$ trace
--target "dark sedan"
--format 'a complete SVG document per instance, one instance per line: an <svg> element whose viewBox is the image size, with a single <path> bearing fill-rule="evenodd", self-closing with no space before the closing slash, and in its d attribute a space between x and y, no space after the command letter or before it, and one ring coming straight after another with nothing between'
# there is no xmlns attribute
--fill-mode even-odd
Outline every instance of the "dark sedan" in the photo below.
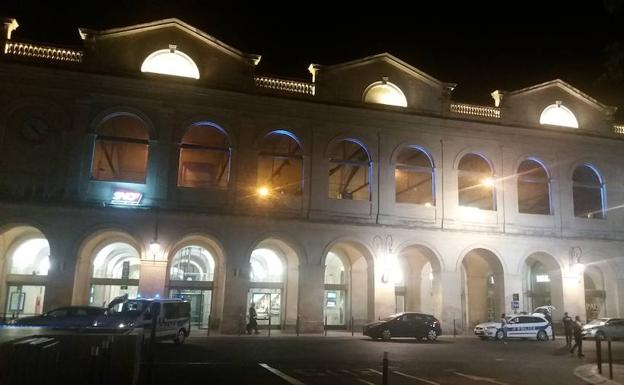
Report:
<svg viewBox="0 0 624 385"><path fill-rule="evenodd" d="M363 334L374 339L381 338L385 340L389 340L394 337L413 337L421 340L425 338L430 341L435 341L442 332L440 322L432 315L419 313L405 312L390 316L380 321L364 325Z"/></svg>
<svg viewBox="0 0 624 385"><path fill-rule="evenodd" d="M84 306L71 306L54 309L38 316L27 317L16 319L10 322L11 325L20 326L31 326L55 328L81 328L94 326L96 320L105 314L106 309L98 307Z"/></svg>

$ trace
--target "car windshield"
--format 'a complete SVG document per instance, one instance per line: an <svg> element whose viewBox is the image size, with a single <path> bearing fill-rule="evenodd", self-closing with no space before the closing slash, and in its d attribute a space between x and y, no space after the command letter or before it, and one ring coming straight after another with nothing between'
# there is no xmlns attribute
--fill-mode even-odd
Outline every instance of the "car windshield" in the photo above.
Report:
<svg viewBox="0 0 624 385"><path fill-rule="evenodd" d="M591 321L586 325L596 326L600 326L605 324L608 320L609 319L595 319Z"/></svg>
<svg viewBox="0 0 624 385"><path fill-rule="evenodd" d="M149 302L140 300L129 300L112 308L111 310L114 314L129 315L138 315L142 313L146 309L149 307Z"/></svg>

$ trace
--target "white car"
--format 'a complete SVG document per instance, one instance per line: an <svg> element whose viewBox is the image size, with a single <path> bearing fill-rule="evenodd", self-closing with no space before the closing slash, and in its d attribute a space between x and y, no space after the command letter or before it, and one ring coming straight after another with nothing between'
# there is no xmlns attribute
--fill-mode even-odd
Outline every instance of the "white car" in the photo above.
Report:
<svg viewBox="0 0 624 385"><path fill-rule="evenodd" d="M477 336L483 339L502 339L503 337L510 338L533 338L542 341L546 341L550 339L552 335L552 329L548 320L541 313L535 313L531 315L517 315L508 318L508 321L504 328L501 326L501 322L489 322L476 325L474 332Z"/></svg>

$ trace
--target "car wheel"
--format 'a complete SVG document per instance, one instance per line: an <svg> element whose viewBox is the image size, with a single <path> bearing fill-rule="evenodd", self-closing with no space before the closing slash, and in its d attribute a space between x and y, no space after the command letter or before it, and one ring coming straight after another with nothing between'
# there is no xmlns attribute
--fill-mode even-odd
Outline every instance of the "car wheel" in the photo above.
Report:
<svg viewBox="0 0 624 385"><path fill-rule="evenodd" d="M540 341L548 341L549 339L546 332L543 330L542 330L537 333L537 340Z"/></svg>
<svg viewBox="0 0 624 385"><path fill-rule="evenodd" d="M184 329L180 329L177 333L175 338L174 339L174 343L178 345L179 345L183 344L186 338L186 331L185 333Z"/></svg>
<svg viewBox="0 0 624 385"><path fill-rule="evenodd" d="M599 340L603 340L607 337L606 336L603 331L598 331L597 333L596 331L595 338Z"/></svg>
<svg viewBox="0 0 624 385"><path fill-rule="evenodd" d="M427 340L431 342L435 341L436 340L438 336L436 331L434 330L429 330L426 336Z"/></svg>
<svg viewBox="0 0 624 385"><path fill-rule="evenodd" d="M502 330L498 330L495 335L495 338L498 340L502 340L504 337L504 331Z"/></svg>
<svg viewBox="0 0 624 385"><path fill-rule="evenodd" d="M390 331L386 329L381 334L382 339L386 340L390 340L392 336Z"/></svg>

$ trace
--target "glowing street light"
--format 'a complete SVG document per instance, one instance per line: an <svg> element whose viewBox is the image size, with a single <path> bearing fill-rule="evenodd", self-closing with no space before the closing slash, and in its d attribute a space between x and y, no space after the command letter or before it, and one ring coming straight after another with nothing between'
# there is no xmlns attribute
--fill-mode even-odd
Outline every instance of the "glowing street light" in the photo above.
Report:
<svg viewBox="0 0 624 385"><path fill-rule="evenodd" d="M495 181L493 178L489 177L482 180L481 183L483 186L491 188L494 187L495 183Z"/></svg>
<svg viewBox="0 0 624 385"><path fill-rule="evenodd" d="M270 195L270 191L268 187L266 186L259 186L257 190L257 195L261 198L266 198Z"/></svg>

